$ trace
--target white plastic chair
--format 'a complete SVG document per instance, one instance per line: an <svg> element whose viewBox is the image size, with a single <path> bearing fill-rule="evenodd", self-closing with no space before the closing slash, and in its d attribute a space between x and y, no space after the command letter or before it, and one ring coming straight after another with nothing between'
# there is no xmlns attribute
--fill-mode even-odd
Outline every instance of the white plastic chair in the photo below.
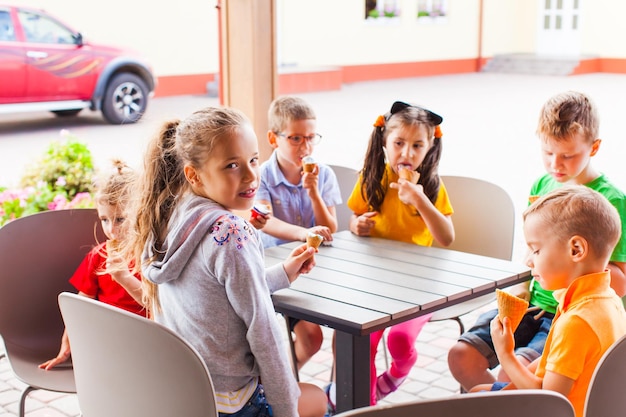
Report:
<svg viewBox="0 0 626 417"><path fill-rule="evenodd" d="M626 396L624 390L624 381L626 381L626 336L623 336L610 347L604 354L597 365L590 382L585 403L584 417L622 417L626 415Z"/></svg>
<svg viewBox="0 0 626 417"><path fill-rule="evenodd" d="M358 179L358 171L355 169L343 166L335 165L330 165L337 177L342 199L342 203L336 207L336 211L338 223L338 231L349 230L349 223L353 213L347 206L347 201L350 196L355 184Z"/></svg>
<svg viewBox="0 0 626 417"><path fill-rule="evenodd" d="M534 390L517 390L479 393L471 394L459 394L442 398L401 403L389 405L377 405L348 411L336 415L336 417L397 417L422 416L492 417L574 417L574 411L573 407L566 397L553 391L533 389Z"/></svg>
<svg viewBox="0 0 626 417"><path fill-rule="evenodd" d="M20 397L18 416L24 417L26 398L31 391L39 389L67 393L76 393L71 361L48 371L39 369L38 365L56 356L58 352L64 327L57 301L58 294L63 291L76 291L68 281L89 250L99 241L106 239L99 225L97 212L94 208L43 212L16 219L0 228L0 334L5 347L5 354L16 377L26 385Z"/></svg>
<svg viewBox="0 0 626 417"><path fill-rule="evenodd" d="M454 212L452 218L455 230L455 241L447 248L449 249L508 260L511 260L512 256L515 227L515 210L513 202L506 190L497 185L487 181L470 177L454 176L440 176L447 190ZM460 317L495 300L495 292L477 298L473 300L440 310L433 314L430 321L453 320L458 323L461 335L465 329Z"/></svg>
<svg viewBox="0 0 626 417"><path fill-rule="evenodd" d="M71 344L78 399L82 415L90 417L127 417L148 416L153 417L192 416L217 417L216 402L213 384L207 367L197 350L172 331L158 323L110 305L76 294L65 292L59 295L58 300Z"/></svg>

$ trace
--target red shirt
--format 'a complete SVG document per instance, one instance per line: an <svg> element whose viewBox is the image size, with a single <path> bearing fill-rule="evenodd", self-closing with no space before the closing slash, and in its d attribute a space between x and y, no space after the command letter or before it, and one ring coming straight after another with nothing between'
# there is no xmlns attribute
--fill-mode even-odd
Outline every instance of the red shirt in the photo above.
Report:
<svg viewBox="0 0 626 417"><path fill-rule="evenodd" d="M86 294L91 297L103 302L142 316L146 317L146 312L145 308L136 302L128 292L107 273L102 273L106 268L106 252L105 243L102 243L91 250L85 257L69 281L77 290ZM135 273L135 277L139 280L141 279L139 275Z"/></svg>

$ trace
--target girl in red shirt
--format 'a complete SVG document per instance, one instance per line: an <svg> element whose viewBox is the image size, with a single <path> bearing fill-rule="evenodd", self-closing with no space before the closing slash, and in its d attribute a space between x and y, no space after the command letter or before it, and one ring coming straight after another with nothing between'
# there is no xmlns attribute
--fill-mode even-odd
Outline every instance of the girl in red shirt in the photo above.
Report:
<svg viewBox="0 0 626 417"><path fill-rule="evenodd" d="M146 310L142 304L142 296L141 281L139 274L133 274L118 250L119 243L125 239L128 228L126 220L126 210L129 198L129 191L136 177L136 173L120 160L113 160L114 170L111 174L103 178L102 182L96 184L96 191L95 200L99 218L107 241L101 243L94 247L85 257L71 278L70 283L78 290L78 294L115 306L146 317ZM68 359L71 352L67 332L64 332L58 356L39 365L40 368L48 370Z"/></svg>

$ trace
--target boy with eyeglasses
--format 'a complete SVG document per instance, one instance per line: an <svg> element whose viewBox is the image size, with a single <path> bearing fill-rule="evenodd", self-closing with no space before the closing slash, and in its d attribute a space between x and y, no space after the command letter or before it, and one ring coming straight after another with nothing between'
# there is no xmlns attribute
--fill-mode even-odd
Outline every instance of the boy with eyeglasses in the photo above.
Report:
<svg viewBox="0 0 626 417"><path fill-rule="evenodd" d="M260 168L260 182L256 197L255 206L259 205L269 207L271 215L252 215L249 222L260 231L264 247L269 247L293 241L306 241L309 233L321 235L327 243L332 241L332 235L337 229L337 220L335 206L342 202L336 175L329 166L316 162L311 171L303 169L304 162L311 163L310 158L321 137L316 131L316 115L310 105L300 97L284 96L276 99L271 103L268 113L269 126L268 140L274 151L268 160L264 162ZM296 335L295 346L298 370L322 347L323 335L320 326L316 324L292 319L290 326Z"/></svg>

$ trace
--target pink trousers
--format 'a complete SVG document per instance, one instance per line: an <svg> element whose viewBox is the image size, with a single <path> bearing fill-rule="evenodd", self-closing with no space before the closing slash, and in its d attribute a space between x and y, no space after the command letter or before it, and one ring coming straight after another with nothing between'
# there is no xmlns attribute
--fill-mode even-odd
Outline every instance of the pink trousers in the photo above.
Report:
<svg viewBox="0 0 626 417"><path fill-rule="evenodd" d="M391 356L391 365L390 372L393 377L400 378L407 376L417 360L418 355L415 345L416 340L421 330L430 319L433 314L429 314L392 326L389 331L387 338L387 347ZM376 389L377 373L375 361L379 343L383 335L384 329L370 334L370 353L371 405L376 405Z"/></svg>

